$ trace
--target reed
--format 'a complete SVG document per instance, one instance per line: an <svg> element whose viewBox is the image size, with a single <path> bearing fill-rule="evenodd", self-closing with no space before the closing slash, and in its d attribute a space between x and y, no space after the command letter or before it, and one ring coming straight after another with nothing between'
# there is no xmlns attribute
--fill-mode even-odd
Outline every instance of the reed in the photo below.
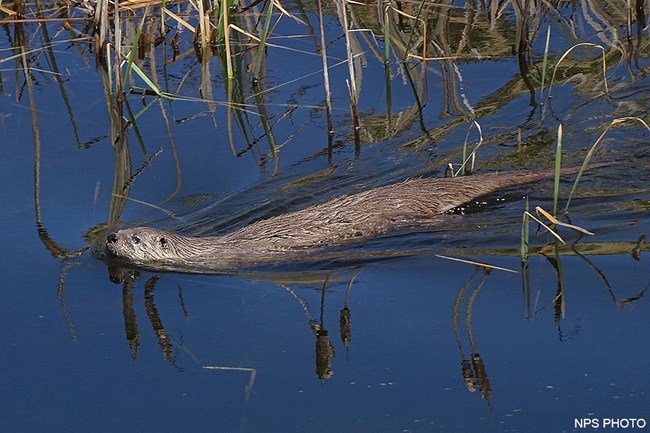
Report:
<svg viewBox="0 0 650 433"><path fill-rule="evenodd" d="M462 163L458 170L454 174L454 176L466 174L466 168L467 164L471 162L470 171L471 173L474 169L475 161L476 157L476 153L483 143L483 135L481 126L478 121L475 120L471 122L469 127L463 144L462 151ZM479 140L473 150L467 155L469 136L473 126L477 129L479 136Z"/></svg>
<svg viewBox="0 0 650 433"><path fill-rule="evenodd" d="M160 32L163 37L167 35L167 29L165 23L165 11L167 8L167 0L161 0L160 9Z"/></svg>
<svg viewBox="0 0 650 433"><path fill-rule="evenodd" d="M557 214L559 195L559 187L561 171L562 144L562 124L558 125L557 139L556 152L555 156L554 175L554 181L553 204L553 216L557 218Z"/></svg>
<svg viewBox="0 0 650 433"><path fill-rule="evenodd" d="M471 121L461 150L460 142L452 151L463 155L458 174L474 168L477 149L483 145L484 136L477 119L512 101L524 92L521 79L516 77L489 96L490 102L471 107L463 85L462 62L479 58L507 59L512 57L509 47L500 52L502 42L513 42L513 36L495 24L511 19L517 26L518 35L514 42L527 49L528 63L544 8L552 12L554 6L543 2L532 7L522 7L514 2L492 3L476 10L422 0L369 6L360 2L339 0L335 3L325 3L319 0L320 33L313 36L319 53L308 53L321 56L323 77L328 137L332 136L335 126L332 114L331 72L337 65L328 65L327 45L337 41L326 41L325 29L328 17L323 15L323 8L336 5L345 44L348 73L347 85L356 155L359 150L361 125L371 125L360 113L360 95L363 82L361 60L373 55L384 68L386 96L385 113L378 114L386 121L385 131L365 133L364 140L378 142L399 132L420 127L422 135L413 140L414 147L429 144ZM167 35L171 24L177 24L196 34L201 50L196 55L209 64L213 55L221 55L224 80L237 82L223 87L223 96L216 91L214 71L202 66L200 94L212 114L220 104L228 107L229 139L235 155L235 141L232 125L236 122L244 139L244 149L253 148L255 125L261 125L272 144L271 155L281 147L273 138L273 120L284 116L259 95L294 82L289 80L269 88L258 82L263 79L267 51L278 46L270 38L281 19L276 17L290 16L296 23L303 24L310 19L306 12L300 20L291 16L278 0L269 0L260 14L253 9L262 2L250 1L236 12L231 9L232 0L208 3L197 1L174 3L163 0L155 0L124 4L96 0L92 22L84 31L93 34L97 63L108 66L107 74L110 92L116 98L110 104L113 111L121 114L120 104L131 92L171 99L198 100L196 96L181 98L182 82L175 91L160 87L156 68L146 68L134 55L147 33L146 21L160 19L160 34ZM609 93L606 73L611 47L587 43L576 44L558 58L549 81L551 54L551 26L546 29L539 98L549 98L557 76L568 70L565 61L578 47L595 47L602 52L602 71L605 93ZM439 64L443 91L439 104L443 106L440 118L453 118L432 129L428 82L436 65L432 60L442 60ZM400 77L413 88L412 105L398 112L393 106L395 78ZM591 69L588 73L600 79L600 65L590 59L579 61L582 68ZM21 19L48 22L48 17L38 14L30 16L20 13ZM469 134L475 126L480 134L478 144L471 146ZM492 30L473 40L473 29L489 26ZM188 50L173 57L165 67L194 52ZM559 198L556 184L552 214L557 216ZM49 50L48 57L53 69L57 70L54 50ZM391 56L405 61L391 71ZM561 135L557 135L556 166L561 152ZM262 118L261 122L250 121L247 116L254 111ZM71 11L84 5L73 1L64 6ZM11 4L4 2L2 13L12 13ZM252 91L244 81L252 75L254 84ZM68 13L71 27L80 17ZM137 23L133 37L128 31L132 23ZM372 38L383 35L383 45ZM255 104L246 104L246 98L255 98ZM506 13L508 9L515 9L515 15ZM297 30L291 37L302 37ZM50 17L51 23L61 17ZM250 63L252 73L245 70ZM133 82L144 85L141 90ZM520 138L516 146L523 148ZM290 79L297 81L307 76Z"/></svg>
<svg viewBox="0 0 650 433"><path fill-rule="evenodd" d="M344 0L336 0L338 14L343 26L347 59L348 71L349 78L346 81L348 91L351 114L353 126L353 132L355 147L355 155L358 155L360 151L360 134L359 136L360 122L358 108L358 103L359 93L357 81L358 77L355 71L355 54L353 51L353 38L349 21L348 3Z"/></svg>
<svg viewBox="0 0 650 433"><path fill-rule="evenodd" d="M527 195L525 198L525 208L524 212L522 216L521 239L520 252L520 256L522 263L527 262L529 251L529 239L530 235L529 230L530 215L529 210L529 200Z"/></svg>
<svg viewBox="0 0 650 433"><path fill-rule="evenodd" d="M387 126L386 128L387 132L392 130L392 100L391 83L390 54L391 46L389 12L390 9L387 5L384 9L383 20L384 55L384 69L386 93Z"/></svg>
<svg viewBox="0 0 650 433"><path fill-rule="evenodd" d="M262 31L260 35L253 68L253 79L254 83L261 79L262 73L262 64L264 60L267 47L266 46L269 34L269 30L274 8L274 2L270 1L266 10L264 23Z"/></svg>
<svg viewBox="0 0 650 433"><path fill-rule="evenodd" d="M331 91L330 89L329 72L327 54L327 50L324 26L323 22L322 1L318 0L319 29L320 37L320 51L323 67L323 79L325 94L325 100L326 116L328 136L330 142L334 132L332 116ZM331 152L331 145L327 145L330 152Z"/></svg>
<svg viewBox="0 0 650 433"><path fill-rule="evenodd" d="M231 54L230 35L229 10L227 2L223 1L220 4L222 16L221 17L223 25L224 45L226 63L227 75L228 82L234 79L232 60Z"/></svg>
<svg viewBox="0 0 650 433"><path fill-rule="evenodd" d="M137 65L134 65L134 60L140 41L142 34L142 30L147 14L148 9L146 9L140 22L140 23L136 29L134 40L133 39L131 50L130 50L126 60L126 67L122 79L123 84L129 81L131 69L135 66L137 69Z"/></svg>
<svg viewBox="0 0 650 433"><path fill-rule="evenodd" d="M108 0L97 0L97 3L95 7L94 21L97 31L95 34L95 44L94 48L97 61L100 62L104 55L105 48L108 43L108 27L110 23L108 17Z"/></svg>
<svg viewBox="0 0 650 433"><path fill-rule="evenodd" d="M384 65L389 65L391 44L390 41L390 23L389 10L390 10L389 6L384 7L383 20L383 27L384 49Z"/></svg>
<svg viewBox="0 0 650 433"><path fill-rule="evenodd" d="M529 242L530 236L529 225L530 221L529 214L529 199L527 195L525 198L525 209L522 218L520 254L520 260L522 280L523 297L525 306L525 317L527 318L531 317L530 288L529 255Z"/></svg>
<svg viewBox="0 0 650 433"><path fill-rule="evenodd" d="M204 2L200 0L196 2L196 6L198 10L198 17L199 25L197 29L199 33L195 35L195 40L199 43L200 47L199 53L201 57L208 57L210 50L210 33L209 29L210 25L209 14L205 9Z"/></svg>

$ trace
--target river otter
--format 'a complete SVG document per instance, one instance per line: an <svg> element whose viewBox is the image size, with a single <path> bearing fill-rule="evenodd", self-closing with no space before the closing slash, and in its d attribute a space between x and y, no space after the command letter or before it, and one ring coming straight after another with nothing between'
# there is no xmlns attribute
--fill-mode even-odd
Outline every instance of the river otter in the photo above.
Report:
<svg viewBox="0 0 650 433"><path fill-rule="evenodd" d="M124 229L108 234L105 241L105 248L108 255L136 265L151 269L174 270L185 267L196 272L202 269L229 269L290 260L320 248L337 246L373 237L387 232L439 222L442 214L475 198L505 187L528 183L552 176L552 170L518 171L448 178L418 178L349 195L344 195L304 209L258 221L233 232L220 236L190 237L152 227L139 227ZM569 168L562 173L577 171Z"/></svg>

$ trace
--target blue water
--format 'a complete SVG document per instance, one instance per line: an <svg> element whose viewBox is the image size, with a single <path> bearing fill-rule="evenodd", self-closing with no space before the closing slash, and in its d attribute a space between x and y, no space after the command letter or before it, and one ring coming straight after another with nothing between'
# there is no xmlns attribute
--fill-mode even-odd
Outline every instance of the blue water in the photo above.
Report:
<svg viewBox="0 0 650 433"><path fill-rule="evenodd" d="M552 181L500 192L434 231L400 234L341 249L321 262L285 264L235 275L199 275L139 273L117 283L111 282L107 265L84 252L80 257L55 258L52 245L38 236L34 196L35 154L33 124L40 131L39 200L42 224L51 240L69 252L87 246L87 231L108 222L116 158L100 76L93 62L85 63L74 46L59 45L55 56L66 77L63 85L73 113L74 127L45 57L31 57L37 120L32 116L24 77L10 58L12 26L3 25L10 32L0 37L3 93L0 103L0 202L0 272L4 277L0 345L0 431L12 433L41 432L561 432L580 431L576 419L650 418L650 382L647 377L649 314L647 291L650 285L647 245L636 260L631 253L634 243L649 232L648 133L639 122L611 130L596 158L620 161L587 176L572 207L571 221L596 233L578 242L600 244L600 253L529 258L529 292L522 290L522 274L495 270L488 274L473 265L445 260L435 254L462 258L520 271L519 236L524 194L529 194L531 206L551 207ZM393 135L381 133L387 104L383 65L362 42L367 57L360 99L363 144L355 157L346 87L347 68L344 64L331 70L336 132L332 160L328 162L325 114L322 85L321 66L320 56L268 49L266 88L284 85L264 95L277 143L282 143L277 161L271 157L249 83L243 83L250 112L247 134L233 125L237 156L229 148L226 109L218 105L213 115L205 102L157 102L136 120L146 154L131 128L128 137L133 173L159 148L163 152L134 180L121 216L122 223L162 226L193 234L223 233L250 222L354 192L416 176L443 175L448 161L457 162L470 122L443 115L445 84L435 61L417 75L426 104L419 115L411 88L392 61L392 113L403 122ZM648 53L641 51L637 65L610 67L611 98L572 83L556 87L546 109L530 106L527 92L507 97L508 82L518 77L516 58L455 62L465 81L456 87L479 112L485 143L477 165L482 172L548 164L553 160L557 123L563 123L567 164L576 163L614 117L648 115ZM198 98L201 66L190 56L169 66L169 89L175 89L190 70L180 93ZM210 63L215 100L225 101L220 65L214 58ZM517 128L526 138L542 132L551 139L516 152ZM273 42L315 53L313 42L308 38ZM342 38L328 46L331 65L346 56ZM304 28L284 17L277 34L304 34ZM329 41L342 34L337 17L326 17ZM553 241L531 225L533 247ZM138 95L128 99L135 112L144 107ZM578 238L568 230L561 230L569 243ZM594 33L586 30L579 37L594 42ZM561 38L556 44L559 52L570 42ZM349 329L340 325L349 310ZM169 119L173 146L167 131L165 116ZM60 28L50 23L50 36ZM571 183L561 185L565 197Z"/></svg>

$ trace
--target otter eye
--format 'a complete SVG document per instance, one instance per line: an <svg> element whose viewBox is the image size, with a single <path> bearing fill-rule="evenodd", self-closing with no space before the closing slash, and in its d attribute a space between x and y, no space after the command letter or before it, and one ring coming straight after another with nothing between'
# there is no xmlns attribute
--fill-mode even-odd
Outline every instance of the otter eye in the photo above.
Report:
<svg viewBox="0 0 650 433"><path fill-rule="evenodd" d="M167 240L163 237L164 238L160 238L159 241L162 247L166 248L167 246Z"/></svg>
<svg viewBox="0 0 650 433"><path fill-rule="evenodd" d="M135 244L139 244L141 241L140 237L136 236L138 235L134 235L133 234L132 239Z"/></svg>

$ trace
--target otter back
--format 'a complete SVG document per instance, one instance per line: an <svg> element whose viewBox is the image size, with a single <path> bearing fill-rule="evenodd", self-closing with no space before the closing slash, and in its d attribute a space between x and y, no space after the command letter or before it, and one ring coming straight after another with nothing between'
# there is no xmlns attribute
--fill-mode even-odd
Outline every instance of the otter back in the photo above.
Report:
<svg viewBox="0 0 650 433"><path fill-rule="evenodd" d="M380 235L387 232L423 225L434 225L441 220L442 214L473 199L507 187L528 183L552 176L552 170L520 171L447 178L412 179L354 194L341 196L307 208L256 222L223 236L189 237L150 227L139 227L120 230L107 236L104 246L108 256L152 269L170 270L197 269L192 271L228 269L292 260L308 251L342 245ZM577 169L564 169L563 173L575 172Z"/></svg>

